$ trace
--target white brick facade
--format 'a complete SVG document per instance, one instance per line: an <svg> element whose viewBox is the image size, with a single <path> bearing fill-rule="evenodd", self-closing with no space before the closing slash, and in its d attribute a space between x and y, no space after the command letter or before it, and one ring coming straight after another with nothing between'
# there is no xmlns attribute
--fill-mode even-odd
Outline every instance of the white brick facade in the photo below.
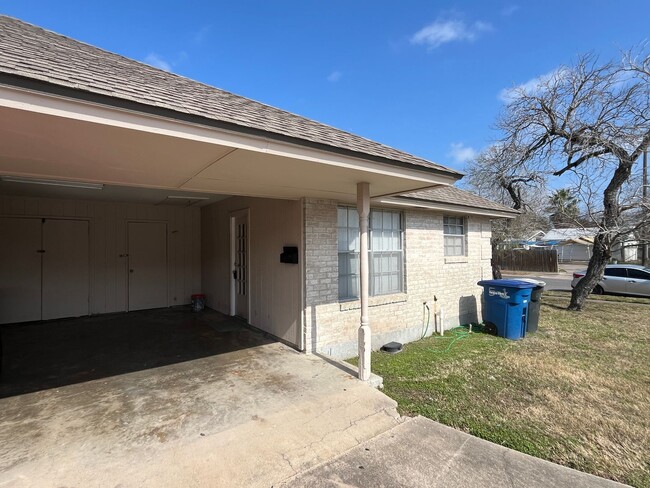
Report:
<svg viewBox="0 0 650 488"><path fill-rule="evenodd" d="M370 321L374 350L393 340L408 342L420 338L426 326L425 301L431 309L431 318L427 335L433 332L433 303L436 296L438 306L444 310L445 329L480 320L481 288L475 284L478 280L491 278L490 217L467 216L467 255L463 257L445 258L443 240L443 214L437 211L417 210L405 210L404 215L405 293L370 297ZM305 343L307 352L319 352L339 358L351 357L357 355L357 330L359 326L359 301L338 302L337 202L332 200L305 199L304 204L305 253Z"/></svg>

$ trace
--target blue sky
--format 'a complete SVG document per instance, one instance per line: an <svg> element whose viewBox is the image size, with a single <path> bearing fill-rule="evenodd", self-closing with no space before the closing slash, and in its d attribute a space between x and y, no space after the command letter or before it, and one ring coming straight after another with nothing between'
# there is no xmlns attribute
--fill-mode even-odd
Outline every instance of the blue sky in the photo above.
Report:
<svg viewBox="0 0 650 488"><path fill-rule="evenodd" d="M503 105L500 95L504 89L530 81L572 61L578 53L595 52L603 59L618 58L620 52L650 37L650 1L501 1L451 2L343 0L316 1L300 0L204 2L68 1L0 1L0 11L94 45L340 128L461 170L466 159L499 136L491 127Z"/></svg>

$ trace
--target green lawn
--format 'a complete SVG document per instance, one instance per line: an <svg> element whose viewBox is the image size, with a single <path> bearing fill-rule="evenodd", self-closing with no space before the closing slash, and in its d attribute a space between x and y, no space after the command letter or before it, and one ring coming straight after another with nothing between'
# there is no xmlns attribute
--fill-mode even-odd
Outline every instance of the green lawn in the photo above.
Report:
<svg viewBox="0 0 650 488"><path fill-rule="evenodd" d="M502 445L567 466L636 486L650 487L650 305L604 301L590 301L581 313L564 311L569 296L553 294L543 299L539 332L520 341L507 341L488 334L478 326L469 335L466 327L448 331L446 337L432 337L407 345L401 354L374 353L373 370L384 378L385 393L395 399L403 415L422 415Z"/></svg>

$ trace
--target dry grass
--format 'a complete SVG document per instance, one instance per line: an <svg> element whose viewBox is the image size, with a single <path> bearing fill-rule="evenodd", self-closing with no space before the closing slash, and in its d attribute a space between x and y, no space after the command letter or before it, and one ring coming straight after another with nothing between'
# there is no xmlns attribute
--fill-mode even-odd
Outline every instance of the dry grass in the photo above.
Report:
<svg viewBox="0 0 650 488"><path fill-rule="evenodd" d="M459 340L446 350L451 339L431 338L408 345L402 354L391 356L376 353L372 362L376 372L384 377L386 393L395 398L404 414L421 414L492 441L568 466L636 486L650 487L650 307L641 304L600 301L589 302L581 313L564 311L569 297L550 295L544 298L539 332L519 342L506 341L479 331Z"/></svg>

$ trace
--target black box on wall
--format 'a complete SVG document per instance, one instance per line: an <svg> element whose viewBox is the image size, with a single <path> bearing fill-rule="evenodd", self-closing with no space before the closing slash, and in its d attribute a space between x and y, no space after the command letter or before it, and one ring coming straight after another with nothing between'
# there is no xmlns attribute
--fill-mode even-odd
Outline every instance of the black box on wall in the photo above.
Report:
<svg viewBox="0 0 650 488"><path fill-rule="evenodd" d="M298 264L299 260L298 259L298 247L292 246L283 246L283 251L280 256L280 263Z"/></svg>

